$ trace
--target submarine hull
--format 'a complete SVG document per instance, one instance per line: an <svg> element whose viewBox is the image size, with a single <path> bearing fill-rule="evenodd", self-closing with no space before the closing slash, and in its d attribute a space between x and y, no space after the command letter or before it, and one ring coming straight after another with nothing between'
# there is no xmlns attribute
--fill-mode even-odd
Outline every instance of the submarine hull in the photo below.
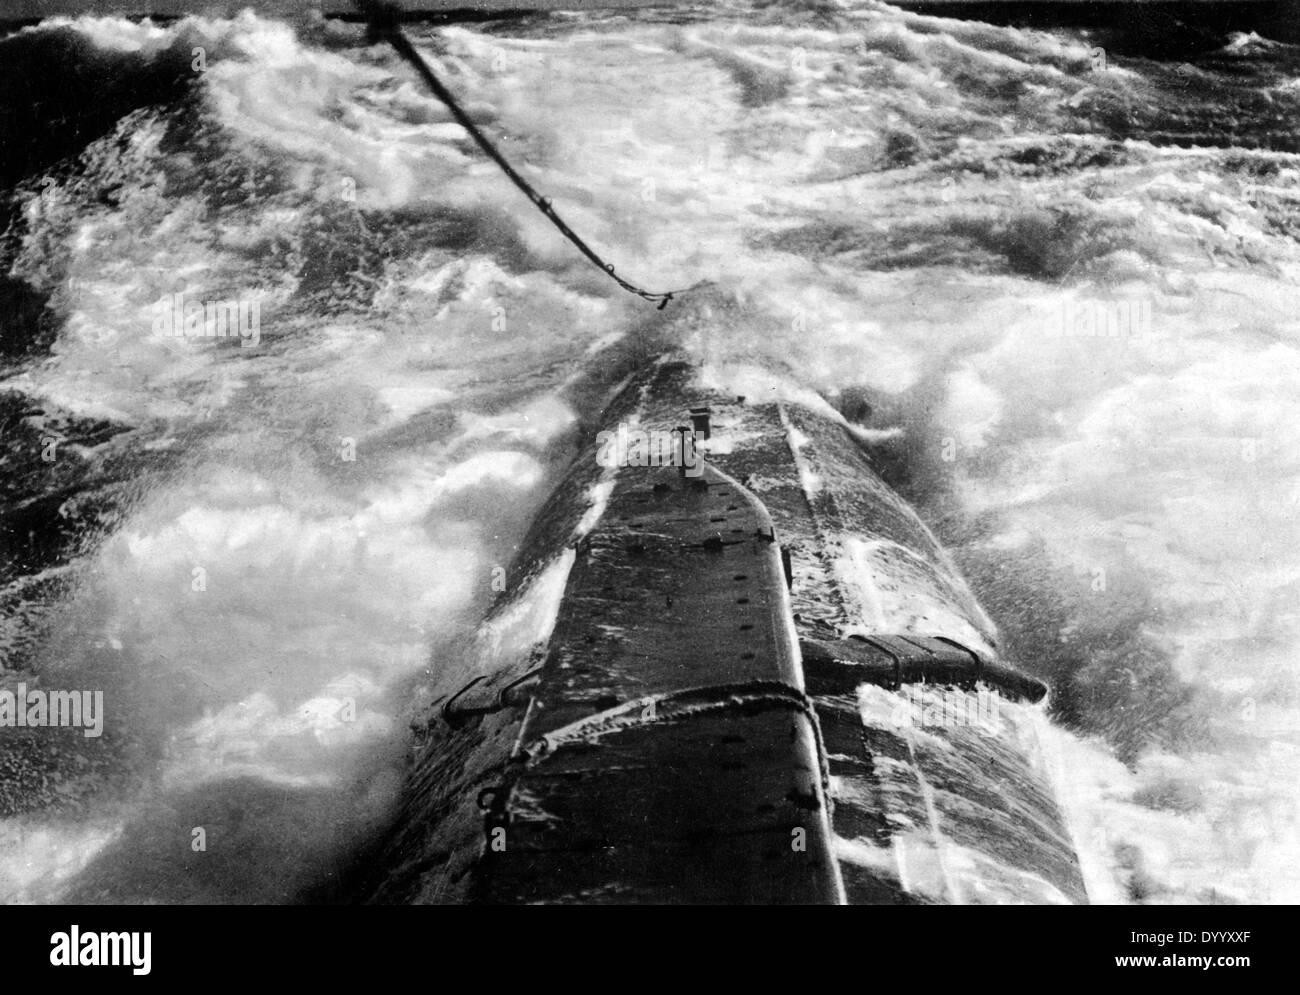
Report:
<svg viewBox="0 0 1300 995"><path fill-rule="evenodd" d="M365 897L378 903L1069 904L1087 901L1076 854L1036 746L1046 687L999 657L995 630L926 526L874 471L869 446L841 416L816 399L740 399L709 387L691 365L668 358L631 377L538 516L507 576L520 578L491 610L459 658L440 669L432 708L420 721L402 814L372 862Z"/></svg>

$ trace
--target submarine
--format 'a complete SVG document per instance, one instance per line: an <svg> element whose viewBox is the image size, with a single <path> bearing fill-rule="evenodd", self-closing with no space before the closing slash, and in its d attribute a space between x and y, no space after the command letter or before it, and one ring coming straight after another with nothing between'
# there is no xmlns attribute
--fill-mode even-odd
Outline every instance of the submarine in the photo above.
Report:
<svg viewBox="0 0 1300 995"><path fill-rule="evenodd" d="M374 903L935 904L1084 904L1088 900L1079 860L1038 741L1048 687L1001 656L995 628L918 514L882 480L867 434L816 395L753 399L727 394L697 365L670 350L625 378L535 520L506 575L512 579L456 658L438 667L429 708L416 720L409 779L396 821L371 858L361 898Z"/></svg>

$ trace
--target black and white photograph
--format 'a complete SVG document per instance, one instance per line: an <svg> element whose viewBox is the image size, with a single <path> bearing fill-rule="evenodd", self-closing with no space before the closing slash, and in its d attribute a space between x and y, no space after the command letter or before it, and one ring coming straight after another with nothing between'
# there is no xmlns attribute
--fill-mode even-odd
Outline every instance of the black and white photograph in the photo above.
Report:
<svg viewBox="0 0 1300 995"><path fill-rule="evenodd" d="M922 0L5 0L0 7L0 903L22 916L91 905L28 952L33 963L149 974L149 934L111 934L112 909L205 906L508 905L891 905L881 928L996 928L985 912L944 924L901 906L1125 906L1123 930L1093 951L1115 977L1142 965L1251 976L1248 907L1300 903L1300 1Z"/></svg>

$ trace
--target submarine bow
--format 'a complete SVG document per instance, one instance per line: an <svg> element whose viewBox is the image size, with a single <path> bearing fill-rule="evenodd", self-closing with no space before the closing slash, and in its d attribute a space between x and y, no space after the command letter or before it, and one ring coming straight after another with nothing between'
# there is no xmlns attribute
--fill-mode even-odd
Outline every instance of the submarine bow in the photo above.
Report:
<svg viewBox="0 0 1300 995"><path fill-rule="evenodd" d="M847 904L1086 903L1078 859L1036 744L1046 686L1000 658L995 630L936 540L910 507L881 480L853 427L826 405L736 398L706 387L690 365L669 358L655 363L624 386L537 518L509 575L522 578L488 613L457 665L443 668L429 714L419 721L410 779L399 818L371 864L365 897L379 903L813 903Z"/></svg>

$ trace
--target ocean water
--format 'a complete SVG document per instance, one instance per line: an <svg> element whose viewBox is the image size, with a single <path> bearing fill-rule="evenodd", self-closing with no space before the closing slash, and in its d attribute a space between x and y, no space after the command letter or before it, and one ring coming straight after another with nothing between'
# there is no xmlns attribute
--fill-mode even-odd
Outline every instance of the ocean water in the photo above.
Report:
<svg viewBox="0 0 1300 995"><path fill-rule="evenodd" d="M1096 902L1300 901L1300 701L1293 647L1300 635L1300 439L1300 140L1300 48L1247 32L1171 57L1095 28L1024 29L910 14L880 3L824 0L573 14L411 29L417 45L506 153L622 275L655 290L702 284L658 312L588 265L486 160L390 49L366 46L357 26L242 17L152 25L101 16L55 21L0 40L0 77L17 96L0 112L5 274L0 280L1 684L104 690L106 733L8 729L0 733L0 901L289 901L315 894L391 816L427 679L462 643L601 396L635 360L671 347L691 354L721 383L787 383L822 394L876 430L887 472L953 551L1016 661L1055 689L1042 732ZM174 299L257 303L258 340L168 337L157 317Z"/></svg>

